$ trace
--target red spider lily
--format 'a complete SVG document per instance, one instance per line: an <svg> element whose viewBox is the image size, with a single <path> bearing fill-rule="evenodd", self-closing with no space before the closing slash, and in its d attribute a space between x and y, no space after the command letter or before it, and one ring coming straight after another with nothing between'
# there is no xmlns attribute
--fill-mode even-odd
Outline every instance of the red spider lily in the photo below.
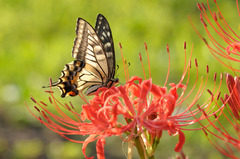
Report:
<svg viewBox="0 0 240 159"><path fill-rule="evenodd" d="M104 159L104 146L106 137L115 136L119 136L122 138L127 134L127 139L122 139L135 144L141 158L154 158L154 153L161 138L163 131L167 131L170 135L174 136L178 135L179 141L175 147L175 151L180 152L185 142L185 136L183 130L198 130L203 128L189 129L185 127L209 118L221 112L222 108L215 110L211 107L212 97L206 100L201 105L197 104L200 97L204 91L208 80L208 66L207 69L207 76L205 82L202 77L198 85L198 65L195 59L196 71L195 69L196 77L195 83L191 89L187 91L188 84L190 80L191 63L186 61L186 44L184 45L185 55L185 62L183 74L179 82L175 84L169 83L170 89L167 88L169 69L165 83L162 87L152 83L149 63L149 72L150 78L144 80L140 77L134 76L128 80L128 75L126 75L126 84L116 87L106 88L102 88L98 90L92 99L88 102L82 94L78 95L87 103L82 106L81 114L77 112L72 104L63 104L54 97L52 90L48 91L50 94L49 101L59 113L58 115L54 114L48 109L48 105L41 101L39 102L32 97L33 102L36 104L35 109L39 112L41 117L36 115L28 108L33 115L50 129L71 141L83 144L82 151L86 158L85 150L89 143L97 140L97 158ZM86 141L80 141L70 138L71 135L88 135ZM217 95L219 89L214 85L215 92ZM129 150L128 158L132 158ZM167 51L170 57L169 49L167 45ZM142 59L140 54L140 60L142 64ZM124 70L128 73L128 68ZM204 110L205 115L201 115ZM72 113L72 118L68 115ZM194 90L197 92L193 94ZM188 99L192 96L191 100ZM206 128L207 126L202 127Z"/></svg>
<svg viewBox="0 0 240 159"><path fill-rule="evenodd" d="M226 76L226 81L229 92L229 95L225 94L225 97L223 101L224 103L228 103L230 110L228 108L228 113L229 113L231 118L229 120L228 118L224 113L224 115L228 121L232 121L230 123L232 127L233 131L230 132L232 133L226 134L227 133L222 133L225 138L230 145L231 146L226 145L228 146L228 151L221 149L224 153L233 158L240 158L240 155L233 154L234 150L239 154L240 148L240 127L239 123L240 119L240 84L239 77L236 76L234 79L230 74L227 73ZM232 147L230 150L230 146Z"/></svg>
<svg viewBox="0 0 240 159"><path fill-rule="evenodd" d="M225 66L235 71L240 72L239 68L232 65L238 64L240 61L240 36L232 29L223 16L221 11L216 1L217 0L213 0L218 10L217 13L212 11L209 4L209 0L207 0L207 8L206 7L203 3L197 5L201 13L200 15L200 19L203 24L205 30L213 46L210 45L207 41L197 30L193 25L193 27L202 40L205 42L210 51L216 59L220 62ZM236 0L237 8L239 14L238 0ZM210 13L206 12L208 7L209 12ZM215 36L214 32L218 35L219 36Z"/></svg>
<svg viewBox="0 0 240 159"><path fill-rule="evenodd" d="M224 155L231 158L240 158L239 154L240 148L240 135L239 114L239 85L240 87L239 78L237 77L233 78L230 74L226 74L226 81L229 91L229 95L225 94L225 99L220 98L224 104L222 105L226 105L228 102L230 109L227 107L225 107L226 111L222 112L221 118L217 117L217 116L214 118L219 118L217 122L213 122L207 117L211 126L205 127L204 130L205 134L212 145L220 152ZM220 97L218 96L214 98L216 99L216 104L217 106L217 101ZM205 113L203 110L203 114L205 115ZM204 127L201 123L200 124Z"/></svg>
<svg viewBox="0 0 240 159"><path fill-rule="evenodd" d="M213 146L219 151L226 156L233 158L239 158L240 144L240 135L239 118L240 120L239 111L240 110L239 103L239 78L237 77L233 78L230 74L226 74L226 78L227 86L229 91L229 95L225 94L224 99L221 99L225 106L228 102L229 107L225 107L227 112L223 112L221 118L214 123L209 120L209 124L213 126L204 129L206 135ZM222 12L221 12L216 0L213 0L218 10L217 13L212 11L210 7L209 0L207 0L207 7L202 3L197 5L201 12L200 19L211 42L214 46L210 46L206 39L201 36L194 26L193 27L200 37L206 44L209 49L216 59L220 61L224 65L234 71L240 72L240 69L233 67L234 63L238 66L240 61L239 57L240 49L240 41L239 43L240 36L237 35L227 22L223 16ZM237 8L239 14L238 0L236 0ZM219 96L213 99L216 99L216 106ZM219 37L213 37L216 33ZM218 138L210 138L211 135ZM208 7L209 12L210 13L206 12ZM217 139L221 139L220 143ZM214 33L211 32L214 31Z"/></svg>

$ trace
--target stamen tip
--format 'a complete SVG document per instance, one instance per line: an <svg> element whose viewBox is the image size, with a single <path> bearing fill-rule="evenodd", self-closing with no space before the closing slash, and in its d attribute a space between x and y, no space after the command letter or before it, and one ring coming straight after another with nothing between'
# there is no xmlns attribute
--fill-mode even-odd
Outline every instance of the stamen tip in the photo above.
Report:
<svg viewBox="0 0 240 159"><path fill-rule="evenodd" d="M214 117L217 119L218 117L217 118L216 112L213 112Z"/></svg>
<svg viewBox="0 0 240 159"><path fill-rule="evenodd" d="M205 3L201 3L204 10L206 10L206 8L204 4Z"/></svg>
<svg viewBox="0 0 240 159"><path fill-rule="evenodd" d="M50 86L51 88L52 84L52 80L53 79L49 78Z"/></svg>
<svg viewBox="0 0 240 159"><path fill-rule="evenodd" d="M217 97L217 100L219 100L221 93L220 91Z"/></svg>
<svg viewBox="0 0 240 159"><path fill-rule="evenodd" d="M29 98L35 103L37 103L35 99L33 97Z"/></svg>
<svg viewBox="0 0 240 159"><path fill-rule="evenodd" d="M145 48L145 50L147 50L147 46L146 42L144 42Z"/></svg>
<svg viewBox="0 0 240 159"><path fill-rule="evenodd" d="M127 61L126 63L126 58L124 58L124 62L126 65Z"/></svg>
<svg viewBox="0 0 240 159"><path fill-rule="evenodd" d="M52 105L52 100L50 96L49 99L49 101Z"/></svg>
<svg viewBox="0 0 240 159"><path fill-rule="evenodd" d="M207 90L211 96L213 95L211 91L208 89Z"/></svg>
<svg viewBox="0 0 240 159"><path fill-rule="evenodd" d="M204 38L201 39L206 43L204 44L208 45L208 43L206 39Z"/></svg>
<svg viewBox="0 0 240 159"><path fill-rule="evenodd" d="M38 118L41 123L42 125L43 123L43 122L40 116L39 118Z"/></svg>
<svg viewBox="0 0 240 159"><path fill-rule="evenodd" d="M223 74L221 72L220 76L220 80L223 80Z"/></svg>
<svg viewBox="0 0 240 159"><path fill-rule="evenodd" d="M202 8L200 4L198 2L197 4L197 8L198 6L199 10L202 10Z"/></svg>
<svg viewBox="0 0 240 159"><path fill-rule="evenodd" d="M219 21L218 20L217 16L215 12L213 12L213 18L215 21Z"/></svg>
<svg viewBox="0 0 240 159"><path fill-rule="evenodd" d="M47 104L42 101L39 102L45 106L47 106Z"/></svg>
<svg viewBox="0 0 240 159"><path fill-rule="evenodd" d="M197 59L195 59L195 64L197 68L198 66Z"/></svg>
<svg viewBox="0 0 240 159"><path fill-rule="evenodd" d="M120 49L122 49L122 46L120 42L119 43Z"/></svg>
<svg viewBox="0 0 240 159"><path fill-rule="evenodd" d="M205 129L202 129L204 132L207 137L208 135L208 134Z"/></svg>
<svg viewBox="0 0 240 159"><path fill-rule="evenodd" d="M223 18L220 12L217 13L217 14L220 20L224 19Z"/></svg>
<svg viewBox="0 0 240 159"><path fill-rule="evenodd" d="M167 51L169 54L169 45L167 43Z"/></svg>
<svg viewBox="0 0 240 159"><path fill-rule="evenodd" d="M216 81L217 73L216 74L215 72L213 81Z"/></svg>
<svg viewBox="0 0 240 159"><path fill-rule="evenodd" d="M48 91L44 91L47 93L55 93L52 91L46 90Z"/></svg>
<svg viewBox="0 0 240 159"><path fill-rule="evenodd" d="M35 106L33 107L39 112L40 112L39 108Z"/></svg>
<svg viewBox="0 0 240 159"><path fill-rule="evenodd" d="M140 52L139 54L139 58L141 62L142 61L142 57Z"/></svg>

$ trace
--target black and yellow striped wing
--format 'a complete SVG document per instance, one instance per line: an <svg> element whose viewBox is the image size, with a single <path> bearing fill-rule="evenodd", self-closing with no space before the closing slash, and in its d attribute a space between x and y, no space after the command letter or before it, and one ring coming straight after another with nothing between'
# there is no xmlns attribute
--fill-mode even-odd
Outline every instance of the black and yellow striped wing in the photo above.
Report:
<svg viewBox="0 0 240 159"><path fill-rule="evenodd" d="M62 76L60 77L58 82L51 86L58 86L62 93L62 97L69 95L74 96L86 89L85 95L90 95L97 91L98 88L103 87L111 87L114 83L118 82L118 79L114 79L115 71L115 57L114 48L111 30L109 25L106 19L103 15L99 14L97 18L95 29L86 21L82 18L78 18L77 22L76 31L76 37L74 41L74 45L72 51L72 55L76 60L70 63L66 64L62 72Z"/></svg>
<svg viewBox="0 0 240 159"><path fill-rule="evenodd" d="M95 30L103 45L107 59L108 64L109 68L108 67L109 73L108 77L114 78L115 72L115 58L114 45L111 30L109 25L106 19L103 15L99 14L97 18L95 29Z"/></svg>

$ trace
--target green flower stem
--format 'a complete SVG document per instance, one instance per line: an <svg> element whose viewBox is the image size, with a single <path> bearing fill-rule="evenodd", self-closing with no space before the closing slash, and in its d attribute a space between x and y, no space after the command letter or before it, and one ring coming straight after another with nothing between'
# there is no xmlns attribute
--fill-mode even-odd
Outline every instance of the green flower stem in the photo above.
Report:
<svg viewBox="0 0 240 159"><path fill-rule="evenodd" d="M127 159L132 159L133 149L134 142L130 140L128 143L128 155Z"/></svg>
<svg viewBox="0 0 240 159"><path fill-rule="evenodd" d="M143 141L141 137L142 136L137 136L135 139L135 145L137 149L140 159L147 159L145 148Z"/></svg>
<svg viewBox="0 0 240 159"><path fill-rule="evenodd" d="M149 157L147 157L146 150L144 144L144 143L141 136L139 136L135 138L135 145L137 149L140 159L155 159L154 154L153 154Z"/></svg>

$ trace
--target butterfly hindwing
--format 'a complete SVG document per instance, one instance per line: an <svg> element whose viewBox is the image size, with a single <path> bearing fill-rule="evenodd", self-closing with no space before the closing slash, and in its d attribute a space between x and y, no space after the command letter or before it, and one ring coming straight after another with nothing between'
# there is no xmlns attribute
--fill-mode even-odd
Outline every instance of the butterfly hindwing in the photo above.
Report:
<svg viewBox="0 0 240 159"><path fill-rule="evenodd" d="M106 19L103 15L99 14L97 18L95 30L93 28L88 22L81 18L78 18L77 22L76 31L76 37L74 41L74 45L72 51L72 55L76 60L66 65L58 82L51 86L58 86L62 92L62 97L65 97L67 95L74 96L78 94L78 92L87 89L85 93L87 95L94 93L98 88L103 87L110 87L116 80L114 79L115 69L115 58L113 42L110 27Z"/></svg>
<svg viewBox="0 0 240 159"><path fill-rule="evenodd" d="M76 60L70 63L66 64L62 72L62 76L60 77L58 82L52 85L53 86L57 86L60 88L62 95L60 96L65 97L67 95L75 96L78 92L77 88L78 86L77 79L79 72L81 72L84 67L84 63L82 61Z"/></svg>

